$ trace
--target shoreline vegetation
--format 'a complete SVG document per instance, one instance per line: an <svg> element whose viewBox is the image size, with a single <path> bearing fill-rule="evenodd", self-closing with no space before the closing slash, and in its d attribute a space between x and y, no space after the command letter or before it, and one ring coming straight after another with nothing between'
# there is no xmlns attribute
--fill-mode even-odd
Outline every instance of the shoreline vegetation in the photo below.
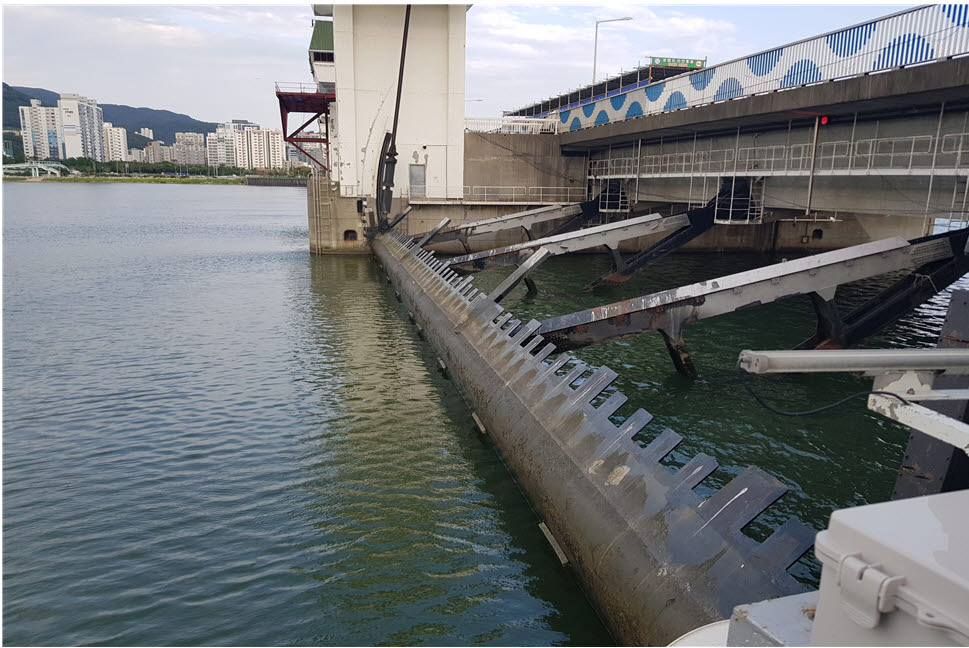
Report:
<svg viewBox="0 0 969 648"><path fill-rule="evenodd" d="M275 169L271 170L245 169L228 165L189 165L170 162L99 162L86 158L72 158L56 161L70 170L70 175L66 172L59 176L43 174L36 178L28 173L20 173L21 169L7 170L6 165L24 162L23 158L5 156L3 160L3 181L26 182L138 183L179 184L231 184L242 185L247 184L246 177L275 178L305 178L310 174L309 169L304 167L288 170ZM273 186L271 182L253 184Z"/></svg>
<svg viewBox="0 0 969 648"><path fill-rule="evenodd" d="M245 177L221 178L217 177L195 176L174 177L166 176L59 176L36 177L7 174L3 174L3 182L11 181L18 182L37 182L98 183L149 183L172 184L202 184L241 185L245 184Z"/></svg>

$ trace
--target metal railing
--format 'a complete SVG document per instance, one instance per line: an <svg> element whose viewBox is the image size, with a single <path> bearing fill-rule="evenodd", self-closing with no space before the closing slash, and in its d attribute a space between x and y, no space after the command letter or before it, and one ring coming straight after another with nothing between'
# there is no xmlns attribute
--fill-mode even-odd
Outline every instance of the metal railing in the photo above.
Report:
<svg viewBox="0 0 969 648"><path fill-rule="evenodd" d="M465 132L510 134L553 134L557 132L560 123L558 119L549 119L522 117L465 117Z"/></svg>
<svg viewBox="0 0 969 648"><path fill-rule="evenodd" d="M455 187L426 185L411 185L403 195L416 204L455 201L453 202L524 204L554 204L580 202L586 199L586 187L536 187L514 186L471 186ZM459 192L461 197L455 197Z"/></svg>
<svg viewBox="0 0 969 648"><path fill-rule="evenodd" d="M314 94L323 93L332 93L332 90L324 91L322 82L318 83L298 82L275 82L275 91L286 93L310 93Z"/></svg>
<svg viewBox="0 0 969 648"><path fill-rule="evenodd" d="M815 174L862 175L873 173L902 175L930 171L939 174L969 175L969 132L949 134L937 137L931 135L824 142L818 145ZM677 152L662 154L644 154L638 159L631 157L591 160L589 164L589 176L593 178L679 175L686 176L693 175L747 173L755 172L759 175L809 173L814 152L811 143L720 149L692 152Z"/></svg>

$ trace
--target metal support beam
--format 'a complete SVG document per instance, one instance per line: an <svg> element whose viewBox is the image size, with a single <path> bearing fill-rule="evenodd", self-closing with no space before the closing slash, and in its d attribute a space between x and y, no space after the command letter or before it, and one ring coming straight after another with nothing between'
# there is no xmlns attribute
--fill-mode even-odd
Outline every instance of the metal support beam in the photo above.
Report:
<svg viewBox="0 0 969 648"><path fill-rule="evenodd" d="M488 295L489 299L497 303L502 299L519 283L523 280L528 281L527 276L539 265L547 258L551 256L551 252L546 248L542 247L537 250ZM528 287L530 292L535 291L534 284Z"/></svg>
<svg viewBox="0 0 969 648"><path fill-rule="evenodd" d="M445 227L450 223L450 219L445 217L445 218L441 220L435 228L425 234L417 243L417 247L421 248L431 240Z"/></svg>
<svg viewBox="0 0 969 648"><path fill-rule="evenodd" d="M892 499L915 497L969 488L969 457L951 444L935 438L916 429L912 428L899 469L893 493ZM969 350L969 291L955 290L951 296L949 309L940 334L938 349ZM950 401L927 401L923 406L958 421L969 422L969 410L967 401ZM969 388L969 375L940 375L933 381L932 388L939 390Z"/></svg>
<svg viewBox="0 0 969 648"><path fill-rule="evenodd" d="M680 220L664 218L659 214L650 214L639 217L543 238L497 249L455 257L448 260L449 267L458 271L474 272L504 265L519 265L531 255L532 251L542 247L547 248L552 255L556 255L589 249L602 245L609 247L616 247L620 241L664 231L681 226Z"/></svg>
<svg viewBox="0 0 969 648"><path fill-rule="evenodd" d="M969 424L912 401L961 401L964 406L969 397L969 389L949 390L936 389L935 376L969 376L969 349L937 349L774 351L742 351L738 360L738 367L753 374L845 372L874 376L873 391L868 400L869 409L911 427L959 450L969 455Z"/></svg>
<svg viewBox="0 0 969 648"><path fill-rule="evenodd" d="M583 210L581 204L553 205L524 211L490 219L463 224L440 232L436 237L438 242L443 242L455 240L465 240L471 236L495 232L522 227L527 230L535 224L572 216L580 215ZM413 235L415 239L426 235L426 233Z"/></svg>
<svg viewBox="0 0 969 648"><path fill-rule="evenodd" d="M969 228L911 240L914 271L905 276L843 317L839 317L834 307L818 310L819 319L828 318L826 322L820 323L816 334L798 345L797 349L824 348L843 348L856 346L884 327L923 303L969 272L969 256L966 249L969 242Z"/></svg>
<svg viewBox="0 0 969 648"><path fill-rule="evenodd" d="M617 261L618 251L613 254L613 260L617 269L602 276L590 284L587 288L593 289L603 284L618 284L626 282L649 265L665 257L714 226L714 207L705 207L668 217L669 225L679 222L679 229L648 248L625 260L620 255Z"/></svg>
<svg viewBox="0 0 969 648"><path fill-rule="evenodd" d="M833 297L837 286L873 276L906 269L919 276L929 267L953 262L954 258L959 258L963 268L969 265L963 250L969 229L914 242L895 237L798 259L552 318L542 322L539 332L561 348L570 349L615 340L649 331L661 331L672 359L679 372L692 377L695 373L682 337L682 327L691 322L731 312L745 306L764 304L793 295L818 293L820 302L827 304ZM880 319L883 325L906 311L896 310L892 319ZM945 288L946 284L937 284L934 293Z"/></svg>
<svg viewBox="0 0 969 648"><path fill-rule="evenodd" d="M399 214L383 228L381 228L382 233L383 232L391 230L401 221L412 211L412 207L408 206L404 211Z"/></svg>

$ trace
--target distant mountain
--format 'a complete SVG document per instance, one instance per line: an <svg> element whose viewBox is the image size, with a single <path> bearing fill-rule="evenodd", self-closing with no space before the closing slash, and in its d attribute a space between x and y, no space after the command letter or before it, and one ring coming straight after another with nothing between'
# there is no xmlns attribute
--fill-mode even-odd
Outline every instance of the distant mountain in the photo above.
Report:
<svg viewBox="0 0 969 648"><path fill-rule="evenodd" d="M127 132L127 140L128 148L137 148L142 149L152 140L137 133ZM184 132L183 130L178 132Z"/></svg>
<svg viewBox="0 0 969 648"><path fill-rule="evenodd" d="M110 104L98 104L102 108L104 120L127 130L130 137L143 127L151 128L155 138L171 145L174 141L176 132L186 132L209 133L215 131L217 123L205 122L193 118L187 115L166 110ZM56 106L60 94L41 88L3 85L4 105L3 114L5 128L20 128L17 106L28 105L30 98L38 99L45 105ZM12 107L12 117L8 115L8 91ZM139 139L135 138L130 147L138 147Z"/></svg>
<svg viewBox="0 0 969 648"><path fill-rule="evenodd" d="M38 99L46 106L56 106L61 94L40 88L20 87L15 87L11 88L25 95L30 98Z"/></svg>
<svg viewBox="0 0 969 648"><path fill-rule="evenodd" d="M20 129L19 108L21 106L29 105L30 97L19 91L12 88L7 84L3 82L2 100L3 98L2 115L3 119L2 121L3 129Z"/></svg>

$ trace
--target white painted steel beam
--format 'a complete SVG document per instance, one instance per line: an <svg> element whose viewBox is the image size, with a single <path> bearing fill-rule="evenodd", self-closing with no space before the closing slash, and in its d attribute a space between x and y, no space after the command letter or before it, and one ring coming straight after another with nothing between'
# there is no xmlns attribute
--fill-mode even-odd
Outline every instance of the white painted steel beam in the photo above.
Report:
<svg viewBox="0 0 969 648"><path fill-rule="evenodd" d="M442 241L488 233L493 233L522 226L527 229L536 224L560 218L575 216L582 212L579 203L570 205L553 205L524 211L484 220L464 224L450 228L441 232L437 236L438 240ZM426 233L413 235L413 239L420 238L427 234Z"/></svg>
<svg viewBox="0 0 969 648"><path fill-rule="evenodd" d="M488 260L498 257L515 256L539 248L546 248L552 256L584 250L603 245L614 248L622 241L656 233L678 229L689 225L688 217L684 214L664 218L659 213L655 213L547 237L492 250L454 257L448 260L448 266L466 266L478 263L489 265Z"/></svg>

